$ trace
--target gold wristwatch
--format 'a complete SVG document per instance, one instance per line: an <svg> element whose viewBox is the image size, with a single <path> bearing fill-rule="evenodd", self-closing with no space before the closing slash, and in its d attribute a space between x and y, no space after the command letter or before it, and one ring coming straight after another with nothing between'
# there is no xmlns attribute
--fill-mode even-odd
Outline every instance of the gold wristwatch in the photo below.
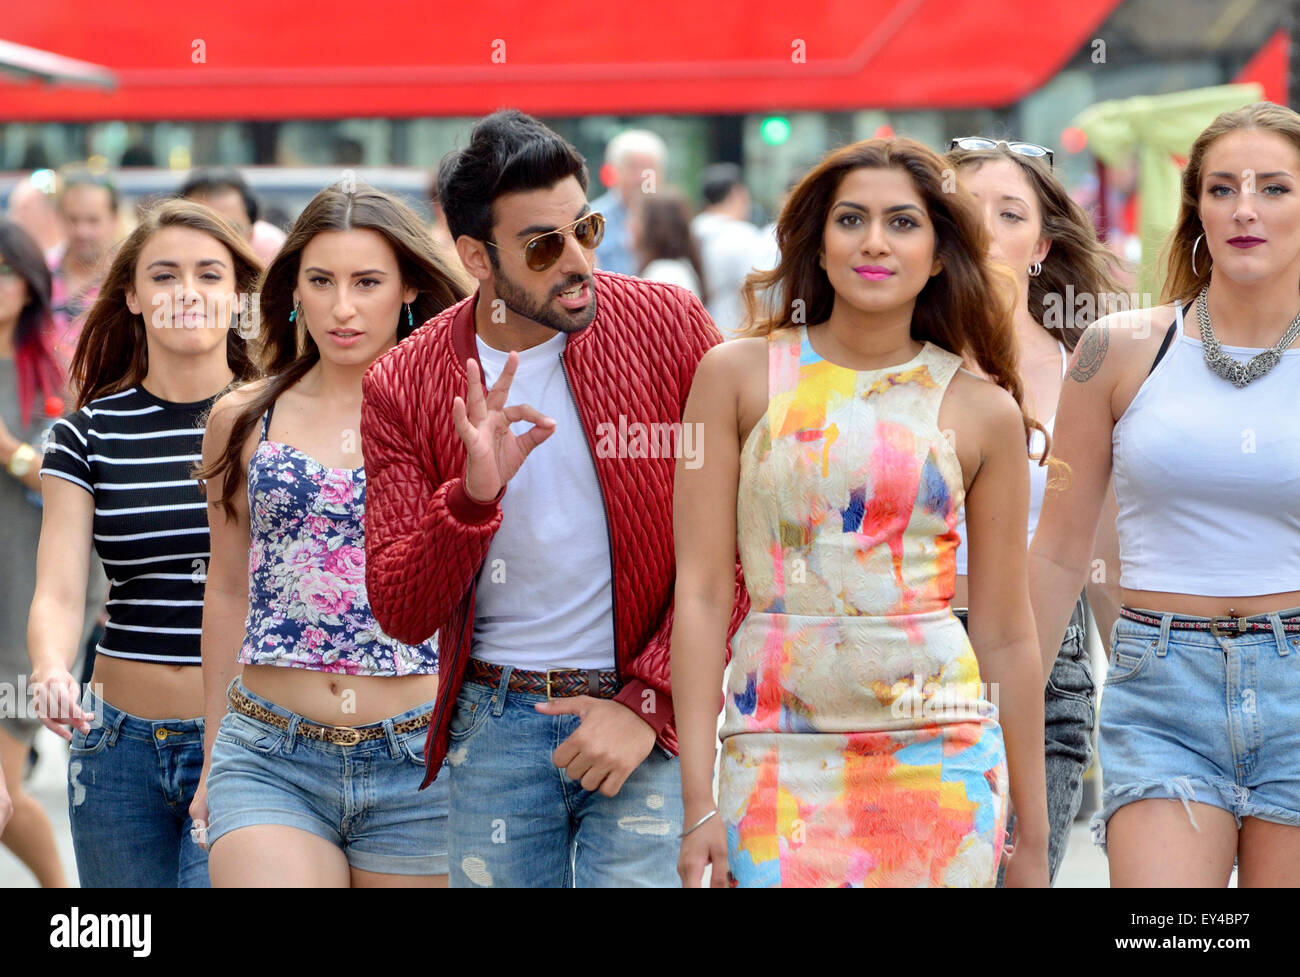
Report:
<svg viewBox="0 0 1300 977"><path fill-rule="evenodd" d="M31 469L32 463L38 456L37 452L28 444L23 443L15 450L8 463L7 470L13 476L20 479L26 476Z"/></svg>

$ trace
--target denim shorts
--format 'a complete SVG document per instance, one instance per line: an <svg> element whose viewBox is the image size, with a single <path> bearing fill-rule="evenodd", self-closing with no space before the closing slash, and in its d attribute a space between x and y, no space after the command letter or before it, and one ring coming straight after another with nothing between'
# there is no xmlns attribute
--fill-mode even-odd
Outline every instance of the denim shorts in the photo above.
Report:
<svg viewBox="0 0 1300 977"><path fill-rule="evenodd" d="M1112 649L1101 701L1099 750L1104 788L1101 808L1091 821L1094 842L1105 849L1107 820L1119 807L1135 801L1156 798L1181 800L1195 825L1190 801L1231 811L1239 829L1245 816L1287 825L1300 825L1300 635L1283 632L1280 620L1300 618L1300 608L1272 614L1274 630L1220 638L1207 631L1169 629L1171 620L1206 620L1163 612L1141 612L1162 619L1160 627L1118 618L1112 633Z"/></svg>
<svg viewBox="0 0 1300 977"><path fill-rule="evenodd" d="M424 777L427 726L401 735L393 733L393 725L431 712L434 701L359 729L382 727L386 735L351 746L337 745L298 735L298 722L307 720L248 690L236 679L242 695L290 722L287 731L231 710L224 716L215 739L208 782L209 804L209 847L230 831L249 826L273 824L303 829L328 840L344 852L349 865L363 871L400 875L441 876L448 873L447 839L448 778L442 776L422 792L418 789Z"/></svg>
<svg viewBox="0 0 1300 977"><path fill-rule="evenodd" d="M209 885L207 853L192 841L189 808L202 775L204 726L203 718L157 720L138 717L114 707L87 689L81 706L95 714L88 733L72 728L68 767L68 798L70 827L79 879L83 888L116 887L143 888L205 888Z"/></svg>

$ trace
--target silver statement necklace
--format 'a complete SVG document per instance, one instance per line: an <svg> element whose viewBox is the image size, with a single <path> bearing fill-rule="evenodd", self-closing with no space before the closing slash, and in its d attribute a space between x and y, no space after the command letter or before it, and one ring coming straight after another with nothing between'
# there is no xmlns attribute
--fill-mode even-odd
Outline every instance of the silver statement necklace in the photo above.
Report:
<svg viewBox="0 0 1300 977"><path fill-rule="evenodd" d="M1213 331L1209 318L1207 298L1209 287L1208 283L1200 292L1196 301L1196 310L1204 351L1204 358L1208 367L1221 377L1241 388L1270 371L1280 359L1282 352L1290 347L1300 333L1300 314L1297 315L1281 338L1271 347L1257 354L1244 364L1235 360L1224 353Z"/></svg>

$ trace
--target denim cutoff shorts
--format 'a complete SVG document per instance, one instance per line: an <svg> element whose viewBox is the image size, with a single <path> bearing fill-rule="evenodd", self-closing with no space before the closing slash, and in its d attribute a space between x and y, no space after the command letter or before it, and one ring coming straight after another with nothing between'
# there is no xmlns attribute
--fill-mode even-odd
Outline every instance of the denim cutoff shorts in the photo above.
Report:
<svg viewBox="0 0 1300 977"><path fill-rule="evenodd" d="M1109 665L1101 700L1098 749L1104 786L1101 807L1090 823L1094 842L1105 849L1107 820L1123 805L1145 799L1180 799L1195 824L1190 801L1231 811L1239 829L1245 816L1286 825L1300 825L1300 634L1283 632L1282 620L1300 618L1300 607L1266 615L1275 629L1220 638L1207 631L1171 630L1172 620L1207 620L1164 612L1140 611L1163 621L1159 627L1119 618L1112 632Z"/></svg>
<svg viewBox="0 0 1300 977"><path fill-rule="evenodd" d="M447 775L441 776L422 792L418 789L424 777L427 725L401 735L393 733L393 725L432 711L432 700L403 713L357 729L384 728L385 736L347 747L297 735L298 722L308 720L252 692L237 678L238 689L253 702L290 721L287 731L231 710L224 716L215 739L208 782L209 824L207 835L210 848L226 833L248 826L272 824L304 829L329 841L344 851L349 865L363 871L403 875L444 875L448 873L447 821L449 798Z"/></svg>

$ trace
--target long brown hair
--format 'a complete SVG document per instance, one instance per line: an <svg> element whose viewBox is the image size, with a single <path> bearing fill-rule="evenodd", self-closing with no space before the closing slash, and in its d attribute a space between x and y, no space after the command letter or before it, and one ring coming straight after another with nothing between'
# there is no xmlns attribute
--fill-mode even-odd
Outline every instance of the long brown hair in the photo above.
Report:
<svg viewBox="0 0 1300 977"><path fill-rule="evenodd" d="M943 269L929 280L917 297L911 323L911 336L961 356L969 355L991 380L1008 391L1021 408L1027 443L1033 428L1048 436L1042 424L1025 414L1012 325L1015 303L1014 284L1007 272L988 259L987 233L974 197L959 187L946 188L943 159L921 143L902 137L864 140L832 151L796 185L779 217L776 231L781 257L776 269L749 274L744 289L747 323L739 335L764 336L778 329L795 328L797 310L809 325L828 320L835 302L835 291L819 262L826 221L838 187L849 172L860 168L899 169L908 174L924 202L935 229L936 252Z"/></svg>
<svg viewBox="0 0 1300 977"><path fill-rule="evenodd" d="M362 183L338 183L319 192L302 212L262 279L260 301L264 362L270 380L233 418L229 440L214 464L196 471L196 478L221 480L224 489L218 503L232 521L236 515L232 500L243 482L242 455L245 442L261 417L284 391L296 384L319 360L321 352L300 318L289 321L303 250L321 232L368 229L383 235L395 253L403 287L415 287L419 293L410 306L414 326L408 326L405 314L399 318L397 337L399 342L422 324L467 295L458 277L447 268L428 230L407 206L385 193Z"/></svg>
<svg viewBox="0 0 1300 977"><path fill-rule="evenodd" d="M1043 159L1011 152L1002 142L994 148L974 150L952 150L945 158L956 171L966 167L976 168L990 161L1007 159L1019 167L1036 197L1041 217L1041 235L1051 241L1050 251L1041 264L1041 274L1029 278L1028 309L1033 318L1049 332L1058 333L1062 342L1072 353L1090 323L1116 308L1121 290L1116 274L1121 262L1098 238L1092 222L1082 208L1074 201ZM1058 304L1062 313L1059 324L1052 310L1049 304ZM1081 303L1066 301L1068 295L1084 299Z"/></svg>
<svg viewBox="0 0 1300 977"><path fill-rule="evenodd" d="M640 231L637 249L642 260L638 275L652 262L659 259L686 260L696 276L702 299L709 291L698 247L690 228L690 208L681 192L671 187L661 187L657 193L645 195L640 204Z"/></svg>
<svg viewBox="0 0 1300 977"><path fill-rule="evenodd" d="M81 332L69 371L78 410L95 399L128 389L140 383L148 372L147 334L143 314L132 313L126 303L126 292L134 288L138 259L149 239L157 232L174 226L205 232L226 247L233 259L236 291L241 297L253 291L262 263L248 245L216 212L204 205L187 200L168 200L145 212L137 226L118 249ZM248 380L259 374L241 328L228 328L226 339L226 361L236 380Z"/></svg>
<svg viewBox="0 0 1300 977"><path fill-rule="evenodd" d="M1198 239L1205 231L1198 213L1204 158L1211 145L1224 135L1237 130L1256 129L1271 131L1285 138L1300 152L1300 115L1289 108L1269 102L1258 102L1247 106L1219 114L1193 143L1182 175L1180 211L1177 221L1163 250L1167 271L1162 293L1162 302L1185 302L1193 299L1210 280L1212 261L1206 241L1201 241L1196 253L1196 271L1193 270L1192 254Z"/></svg>

